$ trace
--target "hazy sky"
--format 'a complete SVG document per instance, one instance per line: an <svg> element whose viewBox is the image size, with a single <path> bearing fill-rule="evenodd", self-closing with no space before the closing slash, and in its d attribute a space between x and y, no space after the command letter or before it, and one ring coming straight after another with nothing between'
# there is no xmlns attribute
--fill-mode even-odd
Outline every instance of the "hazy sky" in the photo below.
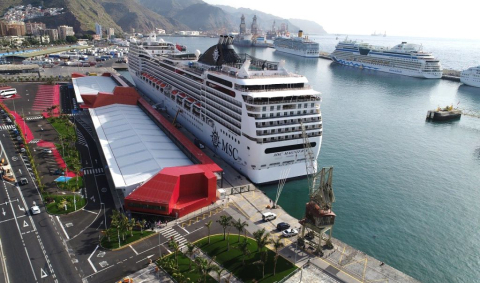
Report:
<svg viewBox="0 0 480 283"><path fill-rule="evenodd" d="M335 0L326 1L310 0L203 0L210 4L218 4L231 6L236 8L243 7L258 10L284 18L297 18L311 20L316 22L323 26L328 33L357 34L370 34L375 31L380 32L386 31L388 35L453 38L467 38L480 39L480 32L478 31L480 15L479 16L480 0L458 0L454 1L438 0L405 0L401 1L387 0L345 0L341 1Z"/></svg>

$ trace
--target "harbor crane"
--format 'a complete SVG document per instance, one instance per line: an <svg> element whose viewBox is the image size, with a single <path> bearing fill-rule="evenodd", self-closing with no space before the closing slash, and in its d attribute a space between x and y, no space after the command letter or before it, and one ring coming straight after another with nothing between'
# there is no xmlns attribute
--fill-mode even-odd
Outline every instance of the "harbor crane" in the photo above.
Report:
<svg viewBox="0 0 480 283"><path fill-rule="evenodd" d="M336 215L332 212L332 205L335 200L332 184L333 178L333 167L326 167L318 170L317 160L311 147L305 127L302 122L301 126L302 130L302 134L305 150L305 162L308 181L309 193L309 201L306 205L306 210L304 218L298 222L302 225L301 236L297 241L300 246L305 246L305 239L308 238L314 243L316 253L323 254L321 245L323 238L326 242L328 249L333 247L331 240L333 227ZM327 239L326 232L330 232ZM310 231L305 235L306 230ZM316 238L318 242L314 242Z"/></svg>

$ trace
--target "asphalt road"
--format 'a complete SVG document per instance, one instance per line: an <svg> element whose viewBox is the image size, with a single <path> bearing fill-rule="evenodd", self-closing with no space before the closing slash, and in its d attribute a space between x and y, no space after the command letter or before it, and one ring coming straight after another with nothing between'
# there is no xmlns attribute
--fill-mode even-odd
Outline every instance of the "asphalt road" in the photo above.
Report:
<svg viewBox="0 0 480 283"><path fill-rule="evenodd" d="M39 193L28 170L27 163L18 152L17 143L12 141L9 130L0 130L1 156L10 163L16 178L24 178L28 179L28 184L23 186L17 186L13 183L2 180L0 184L0 199L1 203L0 222L0 236L2 240L3 250L6 260L6 265L9 276L11 282L81 282L81 275L76 271L71 259L68 254L63 231L61 227L54 217L46 213ZM35 204L40 207L41 213L37 215L31 215L29 208Z"/></svg>

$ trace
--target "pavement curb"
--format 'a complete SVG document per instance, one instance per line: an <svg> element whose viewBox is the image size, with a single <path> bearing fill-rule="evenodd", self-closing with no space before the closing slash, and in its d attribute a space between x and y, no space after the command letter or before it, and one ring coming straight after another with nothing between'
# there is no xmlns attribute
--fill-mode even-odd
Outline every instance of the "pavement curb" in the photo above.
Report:
<svg viewBox="0 0 480 283"><path fill-rule="evenodd" d="M131 245L135 244L150 238L154 236L158 235L159 232L157 232L150 235L132 242L127 245L122 246L118 248L113 249L109 249L102 246L101 241L100 242L99 246L108 251L116 251L121 250L130 246ZM102 239L106 236L104 236L100 239Z"/></svg>

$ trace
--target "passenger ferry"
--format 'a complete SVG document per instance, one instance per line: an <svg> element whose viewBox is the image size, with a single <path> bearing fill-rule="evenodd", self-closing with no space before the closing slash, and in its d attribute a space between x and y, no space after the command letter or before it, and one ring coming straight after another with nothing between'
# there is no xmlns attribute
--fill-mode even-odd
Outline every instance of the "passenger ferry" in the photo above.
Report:
<svg viewBox="0 0 480 283"><path fill-rule="evenodd" d="M277 51L299 56L313 58L319 58L319 43L309 40L308 37L303 37L303 32L301 29L298 33L298 37L279 37L275 38L274 43L274 47Z"/></svg>
<svg viewBox="0 0 480 283"><path fill-rule="evenodd" d="M306 176L305 147L302 137L302 123L309 138L309 143L315 158L319 155L322 139L322 121L320 108L321 98L320 93L309 87L306 77L288 72L285 68L285 62L271 62L258 59L246 54L237 54L233 47L233 36L220 36L219 42L202 54L198 50L194 53L179 52L172 43L156 40L152 34L147 42L131 42L128 63L128 69L137 87L155 103L158 109L164 109L182 125L219 156L255 183L270 183L279 180L282 174L287 174L287 178Z"/></svg>
<svg viewBox="0 0 480 283"><path fill-rule="evenodd" d="M475 66L477 67L472 67L468 69L461 72L460 79L461 82L467 85L475 87L480 87L480 66Z"/></svg>
<svg viewBox="0 0 480 283"><path fill-rule="evenodd" d="M397 45L392 48L388 48L380 46L374 46L366 43L349 40L345 40L338 43L331 57L334 62L358 68L374 70L396 74L424 78L442 78L442 68L440 62L431 53L423 51L422 45L414 44L410 44L406 42Z"/></svg>

